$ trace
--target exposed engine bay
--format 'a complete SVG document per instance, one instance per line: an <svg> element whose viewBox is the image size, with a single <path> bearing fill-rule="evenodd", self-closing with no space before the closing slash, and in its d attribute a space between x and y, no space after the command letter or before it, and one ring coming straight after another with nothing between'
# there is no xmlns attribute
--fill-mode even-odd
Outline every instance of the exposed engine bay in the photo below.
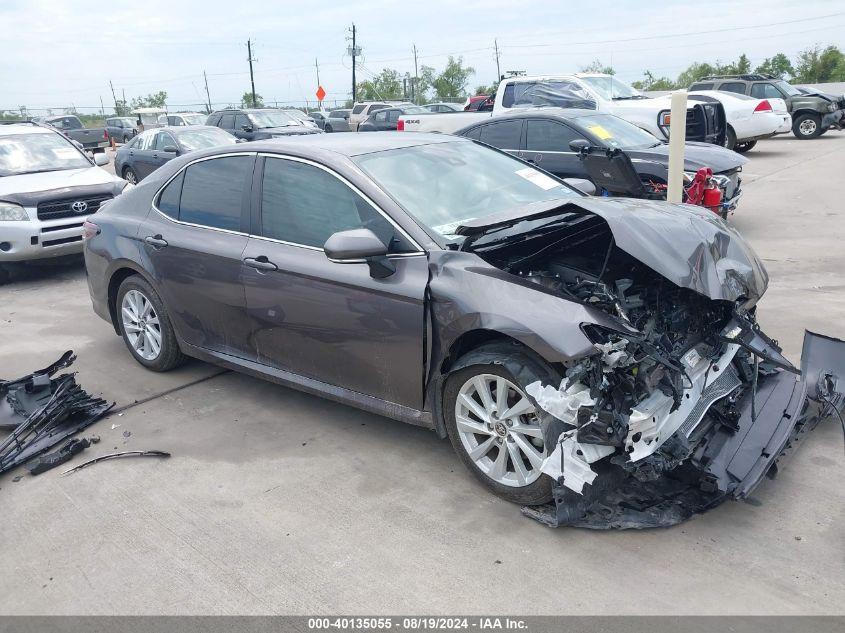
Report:
<svg viewBox="0 0 845 633"><path fill-rule="evenodd" d="M706 297L699 282L709 264L703 258L691 265L689 280L669 279L619 247L610 222L593 214L574 212L515 233L505 230L477 242L471 249L489 263L545 290L608 314L618 323L618 330L585 323L580 327L596 352L566 364L560 385L533 383L525 391L553 420L546 424L546 445L551 447L541 470L555 481L555 509L526 508L524 513L551 525L576 525L586 527L648 527L674 524L716 503L738 489L735 472L714 471L711 467L731 441L742 442L765 408L777 432L782 418L797 417L812 425L842 402L815 398L822 406L808 415L805 401L794 398L782 404L760 394L766 381L794 390L798 371L782 356L779 345L760 331L753 312L760 293L709 292L718 298ZM842 366L845 344L832 338L822 354L828 365ZM836 400L835 388L827 385L827 393ZM730 264L746 273L737 259ZM727 280L732 278L731 270L721 270ZM767 455L765 446L751 450ZM791 436L778 437L785 446ZM787 413L784 404L792 405L793 413ZM759 278L766 278L761 264ZM745 495L752 487L746 480ZM802 424L791 424L792 432Z"/></svg>

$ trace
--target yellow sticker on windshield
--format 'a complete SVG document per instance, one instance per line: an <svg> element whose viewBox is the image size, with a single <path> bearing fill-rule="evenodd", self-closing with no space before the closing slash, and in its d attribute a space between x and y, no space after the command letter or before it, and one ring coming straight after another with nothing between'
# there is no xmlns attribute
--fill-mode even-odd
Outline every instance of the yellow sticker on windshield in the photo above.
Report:
<svg viewBox="0 0 845 633"><path fill-rule="evenodd" d="M589 130L602 140L606 140L612 138L613 135L600 125L593 125L588 127L588 131Z"/></svg>

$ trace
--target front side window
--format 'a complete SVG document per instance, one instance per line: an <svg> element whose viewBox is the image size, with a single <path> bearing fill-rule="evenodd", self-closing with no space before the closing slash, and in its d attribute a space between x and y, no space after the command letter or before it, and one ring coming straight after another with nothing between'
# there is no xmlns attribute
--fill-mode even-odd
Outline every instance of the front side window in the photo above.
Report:
<svg viewBox="0 0 845 633"><path fill-rule="evenodd" d="M60 134L51 131L39 133L10 135L0 137L0 176L4 176L92 167L91 164L82 152Z"/></svg>
<svg viewBox="0 0 845 633"><path fill-rule="evenodd" d="M575 198L581 196L557 179L531 167L509 155L470 141L454 140L449 142L433 143L364 154L353 157L353 161L418 221L443 236L453 235L457 226L470 220L544 201Z"/></svg>
<svg viewBox="0 0 845 633"><path fill-rule="evenodd" d="M246 115L242 114L238 114L235 118L234 125L236 130L244 130L245 126L247 128L251 127L250 121Z"/></svg>
<svg viewBox="0 0 845 633"><path fill-rule="evenodd" d="M364 199L341 180L324 170L315 166L285 159L267 158L265 162L261 200L262 236L294 244L322 248L329 237L336 232L356 228L369 228L394 252L405 252L410 250L410 244L400 236L391 223L387 220Z"/></svg>
<svg viewBox="0 0 845 633"><path fill-rule="evenodd" d="M550 120L536 120L528 119L526 123L526 149L530 151L547 152L570 152L569 143L573 140L580 137L576 132L564 124Z"/></svg>
<svg viewBox="0 0 845 633"><path fill-rule="evenodd" d="M375 122L380 123L386 122L387 118L387 113L383 111L375 113L374 117L373 117Z"/></svg>
<svg viewBox="0 0 845 633"><path fill-rule="evenodd" d="M482 127L480 139L482 142L493 146L502 149L518 150L520 146L520 140L522 128L522 121L519 119L488 124Z"/></svg>
<svg viewBox="0 0 845 633"><path fill-rule="evenodd" d="M241 212L244 192L252 172L254 160L252 156L232 156L201 161L186 167L179 208L179 221L215 228L237 231L241 229Z"/></svg>
<svg viewBox="0 0 845 633"><path fill-rule="evenodd" d="M779 80L774 83L782 92L788 96L794 96L802 94L799 90L787 82L782 80Z"/></svg>
<svg viewBox="0 0 845 633"><path fill-rule="evenodd" d="M353 107L352 112L354 114L360 114L366 107L366 105L362 104L358 104Z"/></svg>
<svg viewBox="0 0 845 633"><path fill-rule="evenodd" d="M226 129L234 129L234 120L235 116L232 114L223 114L219 123L219 127Z"/></svg>
<svg viewBox="0 0 845 633"><path fill-rule="evenodd" d="M165 132L160 132L156 134L155 141L153 149L158 150L164 150L164 148L170 146L175 147L176 143L172 136Z"/></svg>
<svg viewBox="0 0 845 633"><path fill-rule="evenodd" d="M751 92L751 96L755 98L762 99L772 98L777 99L783 98L783 96L775 86L767 83L756 83L752 85Z"/></svg>

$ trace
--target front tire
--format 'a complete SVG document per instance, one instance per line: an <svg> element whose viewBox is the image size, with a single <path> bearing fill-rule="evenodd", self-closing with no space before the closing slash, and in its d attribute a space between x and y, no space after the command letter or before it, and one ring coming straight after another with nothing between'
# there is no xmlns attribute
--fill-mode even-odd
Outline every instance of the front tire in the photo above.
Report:
<svg viewBox="0 0 845 633"><path fill-rule="evenodd" d="M806 140L819 137L823 132L819 116L814 114L806 113L798 116L794 121L792 130L795 137L801 140Z"/></svg>
<svg viewBox="0 0 845 633"><path fill-rule="evenodd" d="M549 415L537 407L524 391L527 385L539 380L545 384L559 384L560 378L538 358L519 345L508 343L492 343L478 348L461 359L459 365L466 365L449 375L444 385L443 400L444 421L452 446L465 466L491 491L508 501L522 505L541 505L552 500L552 480L539 469L549 452L541 423Z"/></svg>
<svg viewBox="0 0 845 633"><path fill-rule="evenodd" d="M756 146L757 140L747 141L748 142L739 143L735 145L734 150L739 153L746 153L752 149Z"/></svg>
<svg viewBox="0 0 845 633"><path fill-rule="evenodd" d="M158 295L149 283L139 276L130 276L121 283L117 294L115 310L123 339L136 361L151 370L161 372L168 371L183 363L185 358L180 349L166 309Z"/></svg>
<svg viewBox="0 0 845 633"><path fill-rule="evenodd" d="M327 124L326 126L325 124L324 131L326 133L330 133L333 131L331 126Z"/></svg>

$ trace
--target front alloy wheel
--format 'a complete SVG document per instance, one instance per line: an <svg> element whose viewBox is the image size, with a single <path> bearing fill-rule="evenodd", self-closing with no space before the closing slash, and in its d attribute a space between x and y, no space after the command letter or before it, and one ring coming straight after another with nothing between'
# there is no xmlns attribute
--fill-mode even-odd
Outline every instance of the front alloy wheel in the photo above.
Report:
<svg viewBox="0 0 845 633"><path fill-rule="evenodd" d="M455 409L455 419L460 440L467 453L481 472L498 484L513 487L529 486L541 476L541 464L547 455L535 407L519 387L503 376L485 373L474 376L465 382L458 393Z"/></svg>
<svg viewBox="0 0 845 633"><path fill-rule="evenodd" d="M139 276L134 275L125 279L120 285L113 308L117 323L125 343L137 361L149 369L156 371L167 371L181 364L184 360L166 309L159 296L149 283Z"/></svg>

